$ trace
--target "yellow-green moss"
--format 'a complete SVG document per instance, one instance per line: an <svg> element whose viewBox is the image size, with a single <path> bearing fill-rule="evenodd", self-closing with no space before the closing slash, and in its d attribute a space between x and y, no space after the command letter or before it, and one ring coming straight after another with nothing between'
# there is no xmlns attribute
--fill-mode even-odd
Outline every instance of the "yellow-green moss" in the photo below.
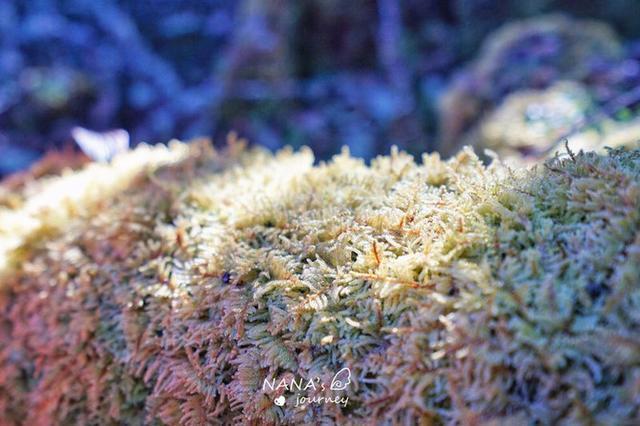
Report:
<svg viewBox="0 0 640 426"><path fill-rule="evenodd" d="M612 151L609 156L574 154L528 171L510 171L496 162L487 168L467 149L448 161L425 155L420 165L398 151L372 161L371 167L345 153L329 163L314 166L311 152L270 154L233 148L217 153L203 144L174 145L175 161L138 162L136 174L102 183L103 197L82 196L60 197L44 211L8 210L0 213L16 220L37 217L38 223L4 230L0 237L10 262L4 262L0 308L0 417L10 424L99 424L334 423L449 423L623 423L638 420L640 367L640 236L640 152ZM264 380L292 377L329 379L344 366L351 370L351 384L339 394L350 399L346 407L331 403L294 407L295 392L263 390ZM54 179L52 189L82 178L120 173L123 156L111 166L95 166ZM282 393L287 401L281 408L272 401ZM43 184L34 191L43 196L50 188ZM45 226L51 213L56 227Z"/></svg>

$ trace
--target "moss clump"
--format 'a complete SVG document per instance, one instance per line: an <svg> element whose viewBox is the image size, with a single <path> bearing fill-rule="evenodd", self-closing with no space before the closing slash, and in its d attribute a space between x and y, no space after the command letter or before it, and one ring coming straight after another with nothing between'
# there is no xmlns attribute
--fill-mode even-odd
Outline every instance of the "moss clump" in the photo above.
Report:
<svg viewBox="0 0 640 426"><path fill-rule="evenodd" d="M507 96L501 105L489 114L479 125L475 136L479 141L478 146L483 146L496 151L504 161L518 163L538 161L542 158L549 158L559 152L563 152L565 148L558 145L558 141L568 136L572 149L605 152L604 147L634 147L640 137L640 119L632 116L625 120L616 120L595 112L597 109L585 86L578 83L564 81L543 90L523 90Z"/></svg>
<svg viewBox="0 0 640 426"><path fill-rule="evenodd" d="M508 150L513 143L509 135L502 141L491 140L495 135L486 135L480 128L496 109L511 109L517 112L523 96L530 96L545 104L541 110L559 109L558 115L540 116L534 119L539 124L527 123L527 127L549 127L551 131L566 124L557 122L557 117L561 115L560 121L571 121L569 127L581 124L582 110L589 104L598 107L604 106L614 98L629 91L630 87L622 87L613 75L622 65L626 54L614 31L607 24L597 21L573 19L567 16L554 14L526 19L509 23L497 30L487 38L477 56L455 80L442 97L439 108L440 148L442 152L454 153L463 145L483 147L487 140L494 146L498 143ZM557 83L568 81L575 83L580 87L557 86L553 87ZM546 144L552 143L554 139L547 139ZM507 98L514 94L516 100ZM551 105L559 101L561 105Z"/></svg>
<svg viewBox="0 0 640 426"><path fill-rule="evenodd" d="M480 124L479 129L480 146L484 146L496 151L503 158L507 156L521 158L528 154L540 158L554 147L553 143L574 129L577 123L584 123L588 118L588 114L593 105L588 93L582 85L571 82L560 82L545 90L535 90L519 91L505 98L504 102L497 108Z"/></svg>
<svg viewBox="0 0 640 426"><path fill-rule="evenodd" d="M614 150L607 155L573 154L528 171L511 171L495 162L487 168L467 149L445 163L436 156L424 156L421 166L401 152L376 159L369 167L346 153L316 167L310 152L270 154L236 148L217 153L203 144L175 145L170 149L156 148L153 155L126 154L110 166L94 166L35 185L31 197L44 197L55 187L100 176L102 198L93 191L72 191L41 211L28 202L0 215L13 218L16 227L0 234L5 256L0 303L0 416L7 423L45 424L142 423L189 424L225 423L420 423L627 423L639 420L640 340L640 209L640 151ZM352 376L344 389L265 390L265 379L274 383L313 379L326 384L345 366ZM348 403L308 403L295 407L298 396L349 398ZM136 172L123 166L129 156L138 156Z"/></svg>

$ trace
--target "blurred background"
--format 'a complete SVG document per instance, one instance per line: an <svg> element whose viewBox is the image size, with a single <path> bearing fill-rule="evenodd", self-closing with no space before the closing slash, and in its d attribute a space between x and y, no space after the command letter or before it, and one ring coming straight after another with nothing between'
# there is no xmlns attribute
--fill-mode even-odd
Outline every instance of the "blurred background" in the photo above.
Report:
<svg viewBox="0 0 640 426"><path fill-rule="evenodd" d="M276 149L285 145L310 146L320 160L330 157L346 144L354 155L367 158L388 152L391 144L415 154L439 150L445 157L465 144L491 149L508 158L531 159L547 156L566 136L573 146L590 148L636 143L640 138L640 4L637 0L240 0L0 0L0 176L24 169L51 150L58 150L57 158L78 156L70 131L76 125L100 132L119 127L130 132L132 145L206 136L220 144L231 129L254 144Z"/></svg>

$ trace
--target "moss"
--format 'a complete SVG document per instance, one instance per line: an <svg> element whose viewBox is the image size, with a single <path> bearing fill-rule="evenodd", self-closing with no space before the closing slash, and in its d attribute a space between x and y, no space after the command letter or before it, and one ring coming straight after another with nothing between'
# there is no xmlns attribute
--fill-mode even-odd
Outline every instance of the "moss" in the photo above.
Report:
<svg viewBox="0 0 640 426"><path fill-rule="evenodd" d="M627 55L613 29L603 22L575 19L564 15L552 14L511 22L494 31L486 40L473 61L454 80L439 102L440 151L452 155L465 144L480 148L488 147L507 153L516 146L520 148L520 154L540 159L548 147L558 138L570 133L576 133L585 122L594 118L599 122L607 115L615 113L605 110L611 107L611 100L624 95L629 89L620 86L612 77ZM590 144L591 149L607 146L598 138ZM600 116L591 116L595 111L600 111Z"/></svg>
<svg viewBox="0 0 640 426"><path fill-rule="evenodd" d="M503 157L510 155L521 158L525 154L535 153L539 157L553 148L552 144L573 130L577 123L585 122L593 105L588 93L582 85L571 82L559 82L545 90L519 91L505 98L504 102L480 124L480 146L485 146L497 152Z"/></svg>
<svg viewBox="0 0 640 426"><path fill-rule="evenodd" d="M530 170L508 170L497 161L485 167L469 149L446 161L425 154L419 166L411 157L395 151L366 165L346 152L326 164L314 165L311 153L243 151L237 143L222 153L211 150L206 144L176 145L169 149L124 155L110 165L91 165L82 170L33 184L29 197L55 200L46 211L34 209L27 196L24 205L0 213L19 225L0 234L0 244L9 258L20 251L20 261L3 263L0 308L0 416L8 423L163 423L167 424L246 423L436 423L630 423L640 417L637 382L640 378L639 291L640 245L640 151L613 150L606 156L571 153ZM324 403L295 407L296 392L264 390L264 380L315 379L324 383L345 366L351 370L351 381L338 395L350 398L346 406ZM59 193L59 187L99 178L102 197L92 191ZM332 396L328 389L304 392L308 396ZM273 403L278 395L286 396L283 407Z"/></svg>

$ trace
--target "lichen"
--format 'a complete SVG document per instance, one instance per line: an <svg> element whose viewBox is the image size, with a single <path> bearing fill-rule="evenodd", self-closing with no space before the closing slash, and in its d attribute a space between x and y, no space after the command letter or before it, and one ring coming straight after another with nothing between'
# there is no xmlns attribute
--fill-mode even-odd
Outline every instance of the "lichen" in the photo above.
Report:
<svg viewBox="0 0 640 426"><path fill-rule="evenodd" d="M529 170L510 170L497 161L486 167L469 149L444 162L436 155L424 155L420 164L397 150L367 165L345 152L326 164L314 165L310 151L269 153L258 150L243 151L237 144L221 153L203 144L175 145L169 150L160 149L161 165L136 152L116 158L113 165L95 165L57 177L36 188L40 197L69 184L100 182L100 191L60 193L45 210L4 209L5 217L30 218L29 226L3 229L0 240L10 261L1 266L0 322L0 417L10 424L119 424L338 423L474 424L631 423L639 420L640 340L640 237L640 151L612 150L607 156L573 152ZM351 372L351 382L340 395L350 398L348 404L312 404L295 408L292 392L264 390L264 379L329 377L346 366ZM137 169L122 167L135 157ZM327 396L327 390L317 390L313 396ZM282 394L284 406L273 403ZM49 214L57 226L47 226Z"/></svg>

